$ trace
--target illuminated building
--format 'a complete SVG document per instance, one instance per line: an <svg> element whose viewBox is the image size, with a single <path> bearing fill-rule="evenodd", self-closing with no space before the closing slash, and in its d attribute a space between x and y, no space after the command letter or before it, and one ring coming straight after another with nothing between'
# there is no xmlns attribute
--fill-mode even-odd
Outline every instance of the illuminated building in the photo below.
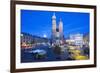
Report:
<svg viewBox="0 0 100 73"><path fill-rule="evenodd" d="M58 27L56 23L56 17L54 12L54 15L52 17L52 45L58 45L62 44L63 40L63 23L61 19L60 19Z"/></svg>
<svg viewBox="0 0 100 73"><path fill-rule="evenodd" d="M83 46L83 34L71 34L70 36L70 40L73 40L75 42L73 44L77 46Z"/></svg>

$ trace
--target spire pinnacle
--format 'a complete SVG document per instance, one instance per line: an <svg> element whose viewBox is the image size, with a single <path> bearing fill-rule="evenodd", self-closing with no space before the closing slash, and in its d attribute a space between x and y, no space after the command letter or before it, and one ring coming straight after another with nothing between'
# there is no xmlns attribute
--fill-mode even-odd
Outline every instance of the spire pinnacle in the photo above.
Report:
<svg viewBox="0 0 100 73"><path fill-rule="evenodd" d="M52 18L55 19L56 19L55 13L54 11Z"/></svg>

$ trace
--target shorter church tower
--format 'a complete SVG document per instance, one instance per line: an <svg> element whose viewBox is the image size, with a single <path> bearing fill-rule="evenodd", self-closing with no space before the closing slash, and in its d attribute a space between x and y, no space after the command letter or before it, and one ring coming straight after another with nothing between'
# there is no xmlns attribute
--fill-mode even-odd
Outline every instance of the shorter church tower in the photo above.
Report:
<svg viewBox="0 0 100 73"><path fill-rule="evenodd" d="M59 27L59 31L61 39L63 39L63 23L60 17Z"/></svg>

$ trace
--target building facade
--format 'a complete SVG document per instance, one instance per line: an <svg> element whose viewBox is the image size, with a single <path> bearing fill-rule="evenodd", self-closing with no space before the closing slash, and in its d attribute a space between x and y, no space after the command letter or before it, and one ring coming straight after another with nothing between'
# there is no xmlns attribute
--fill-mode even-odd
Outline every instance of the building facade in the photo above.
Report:
<svg viewBox="0 0 100 73"><path fill-rule="evenodd" d="M74 45L79 46L83 46L83 34L71 34L70 36L70 40L73 40L74 41Z"/></svg>
<svg viewBox="0 0 100 73"><path fill-rule="evenodd" d="M52 45L59 45L63 43L63 23L61 19L60 18L59 25L57 27L55 12L52 17Z"/></svg>

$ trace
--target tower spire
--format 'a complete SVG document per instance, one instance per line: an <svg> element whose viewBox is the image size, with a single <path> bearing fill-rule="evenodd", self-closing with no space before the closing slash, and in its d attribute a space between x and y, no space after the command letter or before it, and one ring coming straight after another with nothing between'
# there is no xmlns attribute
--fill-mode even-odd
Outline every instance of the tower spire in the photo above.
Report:
<svg viewBox="0 0 100 73"><path fill-rule="evenodd" d="M56 19L55 13L54 11L52 18L52 19Z"/></svg>

